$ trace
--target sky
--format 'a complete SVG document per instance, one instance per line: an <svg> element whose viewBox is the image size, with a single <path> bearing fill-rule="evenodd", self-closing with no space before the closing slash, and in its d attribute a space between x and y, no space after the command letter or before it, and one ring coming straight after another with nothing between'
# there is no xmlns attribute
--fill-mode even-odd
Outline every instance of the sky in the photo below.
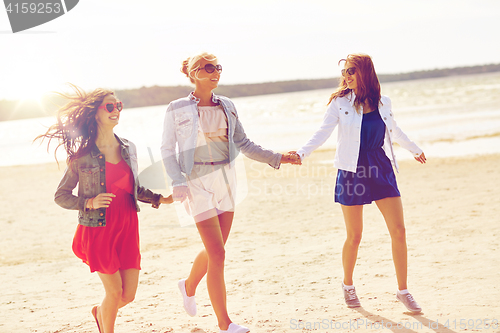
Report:
<svg viewBox="0 0 500 333"><path fill-rule="evenodd" d="M363 52L372 56L377 73L384 74L453 67L500 63L500 0L354 0L348 1L326 0L214 0L210 1L188 0L151 1L147 0L81 0L74 9L59 18L23 32L12 34L6 11L0 8L0 99L20 99L35 98L46 92L65 89L64 83L69 82L90 90L98 87L125 89L151 86L190 85L189 81L179 70L182 60L201 51L207 51L216 55L223 67L221 84L231 84L339 77L338 61L351 53Z"/></svg>

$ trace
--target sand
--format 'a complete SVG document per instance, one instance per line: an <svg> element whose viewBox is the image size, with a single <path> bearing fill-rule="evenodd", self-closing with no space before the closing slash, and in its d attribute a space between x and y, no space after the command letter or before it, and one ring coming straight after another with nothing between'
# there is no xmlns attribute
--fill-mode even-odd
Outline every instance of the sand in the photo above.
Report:
<svg viewBox="0 0 500 333"><path fill-rule="evenodd" d="M333 159L333 151L314 152L302 167L284 165L278 172L263 164L245 159L248 191L247 197L238 205L232 230L226 249L226 278L229 312L233 321L250 327L252 332L456 332L474 331L500 332L500 255L499 251L500 225L500 155L473 156L441 159L431 158L425 166L411 160L400 162L400 172L397 177L404 204L409 256L409 289L424 310L421 315L413 315L395 299L396 281L390 248L390 239L383 219L375 204L364 206L365 224L354 281L363 308L350 309L345 306L340 286L342 280L341 253L345 232L340 206L331 200L336 170L327 162ZM103 289L99 279L71 251L72 238L76 227L76 211L63 210L53 202L53 193L64 171L53 164L0 168L0 203L0 332L98 332L90 310L103 299ZM198 316L190 317L184 312L176 281L187 276L195 255L203 247L195 226L180 228L173 205L154 210L144 204L139 215L141 236L142 268L136 300L121 310L116 323L116 332L219 332L203 279L197 290Z"/></svg>

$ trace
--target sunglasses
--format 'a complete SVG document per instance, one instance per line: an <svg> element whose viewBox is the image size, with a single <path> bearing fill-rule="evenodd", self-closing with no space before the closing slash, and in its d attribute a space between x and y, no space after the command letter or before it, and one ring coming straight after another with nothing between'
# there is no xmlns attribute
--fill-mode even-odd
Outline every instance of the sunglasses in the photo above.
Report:
<svg viewBox="0 0 500 333"><path fill-rule="evenodd" d="M349 75L354 75L356 73L356 69L355 67L351 67L346 70L347 69L342 69L341 72L342 76L346 76L346 72Z"/></svg>
<svg viewBox="0 0 500 333"><path fill-rule="evenodd" d="M104 108L110 113L114 111L115 107L119 112L121 112L123 108L123 104L122 102L119 102L115 103L108 103L104 105L98 107L99 109Z"/></svg>
<svg viewBox="0 0 500 333"><path fill-rule="evenodd" d="M203 69L208 73L213 73L216 69L218 72L222 72L222 66L219 64L215 65L211 64L206 64L205 67L197 69L199 70L203 70Z"/></svg>

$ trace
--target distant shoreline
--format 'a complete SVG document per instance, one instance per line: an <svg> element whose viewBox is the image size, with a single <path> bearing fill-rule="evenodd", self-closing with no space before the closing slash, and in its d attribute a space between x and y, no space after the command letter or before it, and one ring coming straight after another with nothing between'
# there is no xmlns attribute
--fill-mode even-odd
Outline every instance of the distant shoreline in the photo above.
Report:
<svg viewBox="0 0 500 333"><path fill-rule="evenodd" d="M283 81L249 84L221 85L214 92L231 98L303 91L320 89L335 88L338 84L339 77L335 78ZM161 105L167 104L171 101L187 95L193 88L189 86L154 86L123 90L116 90L116 93L128 108ZM64 100L54 97L44 99L41 104L37 101L26 101L21 104L14 100L0 100L0 121L42 117L54 115L57 108L55 105L64 105ZM500 63L484 65L438 69L396 74L379 74L380 83L434 78L500 72Z"/></svg>

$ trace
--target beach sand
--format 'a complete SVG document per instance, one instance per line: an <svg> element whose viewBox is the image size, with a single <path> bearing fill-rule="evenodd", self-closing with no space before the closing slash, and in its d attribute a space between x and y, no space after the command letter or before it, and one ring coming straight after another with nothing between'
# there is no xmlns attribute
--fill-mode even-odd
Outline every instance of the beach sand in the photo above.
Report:
<svg viewBox="0 0 500 333"><path fill-rule="evenodd" d="M375 204L364 206L364 231L355 274L355 285L363 308L349 309L345 305L341 289L342 274L341 255L345 232L340 206L332 202L336 170L331 165L333 151L317 151L301 166L283 165L279 171L246 159L248 195L237 208L231 234L226 247L226 275L228 310L233 321L251 328L251 332L311 332L307 328L320 332L458 332L473 331L500 332L500 255L499 251L500 227L500 155L492 155L428 160L426 166L410 160L400 162L400 172L397 176L404 207L409 259L409 289L423 309L421 315L412 315L394 298L397 286L391 255L390 239L383 219ZM0 168L0 203L0 333L47 332L98 332L90 310L102 300L103 288L97 274L91 274L87 266L74 256L71 249L72 238L76 227L77 212L62 209L53 202L53 194L65 168L62 162L60 170L55 164L5 167ZM121 310L116 322L116 332L219 332L203 279L197 290L198 315L190 318L184 311L176 282L188 275L194 257L203 247L195 226L180 228L173 205L162 205L158 211L143 204L139 214L142 256L140 282L135 301ZM486 327L497 319L497 327Z"/></svg>

